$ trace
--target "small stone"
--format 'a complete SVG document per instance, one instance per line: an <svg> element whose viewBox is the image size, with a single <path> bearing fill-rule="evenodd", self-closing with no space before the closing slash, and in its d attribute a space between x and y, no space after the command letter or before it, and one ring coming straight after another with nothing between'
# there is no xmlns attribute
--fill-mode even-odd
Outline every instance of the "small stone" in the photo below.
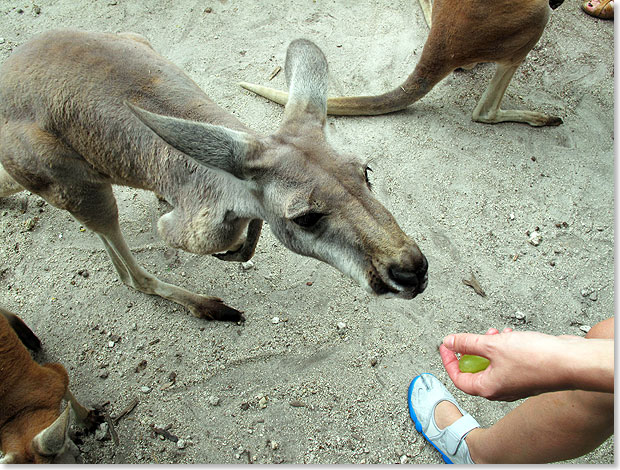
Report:
<svg viewBox="0 0 620 470"><path fill-rule="evenodd" d="M509 219L511 220L515 220L515 215L512 211L509 215Z"/></svg>
<svg viewBox="0 0 620 470"><path fill-rule="evenodd" d="M208 399L209 404L212 406L218 406L220 403L220 398L212 395Z"/></svg>
<svg viewBox="0 0 620 470"><path fill-rule="evenodd" d="M346 323L342 322L338 322L337 325L337 329L339 330L343 330L347 327Z"/></svg>
<svg viewBox="0 0 620 470"><path fill-rule="evenodd" d="M408 460L408 459L407 455L402 455L400 458L400 462L401 464L405 464Z"/></svg>
<svg viewBox="0 0 620 470"><path fill-rule="evenodd" d="M114 341L109 341L108 343L108 347L111 348L113 348L115 344Z"/></svg>
<svg viewBox="0 0 620 470"><path fill-rule="evenodd" d="M0 38L0 44L4 44L5 43L5 39L1 37Z"/></svg>
<svg viewBox="0 0 620 470"><path fill-rule="evenodd" d="M598 295L596 291L594 291L587 297L592 301L597 301L598 299Z"/></svg>
<svg viewBox="0 0 620 470"><path fill-rule="evenodd" d="M268 398L264 396L262 397L261 397L258 403L260 408L264 409L265 408L267 407Z"/></svg>
<svg viewBox="0 0 620 470"><path fill-rule="evenodd" d="M519 311L516 311L513 317L518 320L524 320L526 315Z"/></svg>
<svg viewBox="0 0 620 470"><path fill-rule="evenodd" d="M185 440L183 439L179 439L176 444L178 449L183 449L185 448L187 444Z"/></svg>
<svg viewBox="0 0 620 470"><path fill-rule="evenodd" d="M95 434L95 439L101 441L107 440L109 439L108 434L109 429L108 428L108 424L104 422L96 429Z"/></svg>
<svg viewBox="0 0 620 470"><path fill-rule="evenodd" d="M370 363L371 367L375 367L376 366L378 361L377 360L376 358L371 358Z"/></svg>
<svg viewBox="0 0 620 470"><path fill-rule="evenodd" d="M27 231L31 231L35 228L37 219L30 218L25 221L24 222L24 226Z"/></svg>
<svg viewBox="0 0 620 470"><path fill-rule="evenodd" d="M247 261L242 263L241 264L242 269L246 271L252 269L254 266L254 262L250 260Z"/></svg>
<svg viewBox="0 0 620 470"><path fill-rule="evenodd" d="M105 370L103 371L99 374L99 377L103 379L104 379L108 378L109 374L110 373L106 370Z"/></svg>
<svg viewBox="0 0 620 470"><path fill-rule="evenodd" d="M279 448L279 444L275 441L271 441L270 445L272 450L277 450Z"/></svg>
<svg viewBox="0 0 620 470"><path fill-rule="evenodd" d="M272 318L271 322L274 324L278 324L280 322L280 318L277 316L276 316Z"/></svg>
<svg viewBox="0 0 620 470"><path fill-rule="evenodd" d="M581 293L582 297L589 297L594 291L593 289L589 288L585 288L581 290Z"/></svg>
<svg viewBox="0 0 620 470"><path fill-rule="evenodd" d="M150 387L146 386L142 386L140 389L142 393L146 393L144 394L150 393L151 389Z"/></svg>
<svg viewBox="0 0 620 470"><path fill-rule="evenodd" d="M213 11L211 7L208 7L204 9L204 13L212 13L212 11Z"/></svg>
<svg viewBox="0 0 620 470"><path fill-rule="evenodd" d="M590 331L591 327L587 325L583 325L579 326L579 329L585 333L588 333Z"/></svg>
<svg viewBox="0 0 620 470"><path fill-rule="evenodd" d="M529 238L528 242L534 246L539 246L542 241L542 235L536 230L535 230L529 234Z"/></svg>

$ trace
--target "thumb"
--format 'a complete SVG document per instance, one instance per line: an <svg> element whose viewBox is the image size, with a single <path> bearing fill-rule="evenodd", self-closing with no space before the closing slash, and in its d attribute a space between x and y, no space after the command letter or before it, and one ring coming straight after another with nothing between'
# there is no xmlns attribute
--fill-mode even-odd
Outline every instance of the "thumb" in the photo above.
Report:
<svg viewBox="0 0 620 470"><path fill-rule="evenodd" d="M446 336L443 341L444 346L451 351L464 354L485 355L487 341L495 335L482 335L467 333L459 333Z"/></svg>

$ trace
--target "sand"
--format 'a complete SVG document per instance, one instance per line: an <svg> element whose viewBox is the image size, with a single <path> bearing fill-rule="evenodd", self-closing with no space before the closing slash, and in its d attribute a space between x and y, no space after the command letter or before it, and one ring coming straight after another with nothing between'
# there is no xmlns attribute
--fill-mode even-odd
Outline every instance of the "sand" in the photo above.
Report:
<svg viewBox="0 0 620 470"><path fill-rule="evenodd" d="M492 326L583 336L586 329L613 314L614 282L613 23L587 17L572 0L553 12L544 34L514 78L504 99L504 107L542 110L564 118L560 127L535 128L522 124L483 125L471 121L471 112L495 69L491 63L451 75L406 112L371 118L328 118L328 125L335 147L371 161L373 190L430 260L428 290L412 301L375 298L329 265L289 252L266 228L250 268L168 248L156 233L157 220L168 208L150 192L116 187L122 230L141 264L163 279L206 294L217 295L246 314L243 326L198 320L174 303L132 290L121 283L99 239L66 213L47 204L37 195L24 192L0 201L0 303L23 317L43 341L45 353L37 359L62 362L68 369L74 394L88 405L103 406L114 418L136 397L139 404L116 424L119 444L104 434L84 438L79 446L85 463L441 463L439 455L415 430L407 411L406 391L411 380L420 372L432 372L445 382L463 406L486 427L517 405L468 396L451 385L436 350L445 334L463 331L482 333ZM413 69L428 33L418 2L399 0L314 1L288 0L132 1L126 0L0 1L0 61L38 32L60 27L116 32L133 31L146 35L155 49L185 70L214 100L262 135L275 131L282 119L282 108L239 88L238 81L250 81L285 88L284 72L268 81L276 66L283 67L287 43L300 36L320 45L330 63L330 95L379 93L398 85ZM613 437L596 450L572 463L613 463ZM473 273L486 293L483 298L461 282ZM543 240L535 247L527 235L538 228ZM155 434L154 426L168 431L168 437Z"/></svg>

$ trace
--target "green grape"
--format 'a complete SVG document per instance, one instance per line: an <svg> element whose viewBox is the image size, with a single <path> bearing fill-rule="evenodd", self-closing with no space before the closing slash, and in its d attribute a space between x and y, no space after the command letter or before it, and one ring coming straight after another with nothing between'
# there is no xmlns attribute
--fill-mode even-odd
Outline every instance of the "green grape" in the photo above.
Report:
<svg viewBox="0 0 620 470"><path fill-rule="evenodd" d="M476 373L482 371L486 369L490 363L490 361L484 357L473 355L462 355L459 361L459 371L466 373Z"/></svg>

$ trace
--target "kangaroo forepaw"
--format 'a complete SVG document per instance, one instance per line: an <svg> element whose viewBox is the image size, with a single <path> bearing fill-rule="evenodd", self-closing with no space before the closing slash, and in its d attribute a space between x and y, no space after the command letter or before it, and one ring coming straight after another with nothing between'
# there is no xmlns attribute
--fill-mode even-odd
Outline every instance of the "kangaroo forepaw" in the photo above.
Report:
<svg viewBox="0 0 620 470"><path fill-rule="evenodd" d="M203 319L220 321L241 322L246 321L241 312L223 303L222 299L214 297L205 297L202 303L190 309L195 316Z"/></svg>
<svg viewBox="0 0 620 470"><path fill-rule="evenodd" d="M102 424L105 420L103 409L96 407L96 408L88 411L88 413L84 419L77 422L78 426L81 430L76 433L78 437L82 435L88 435L94 433L100 424Z"/></svg>
<svg viewBox="0 0 620 470"><path fill-rule="evenodd" d="M241 249L233 251L229 251L222 253L216 253L212 255L221 260L231 262L245 262L252 258L253 253L252 251L244 250L243 247Z"/></svg>
<svg viewBox="0 0 620 470"><path fill-rule="evenodd" d="M549 117L548 121L546 125L549 126L558 126L562 124L564 122L563 121L560 117L554 116L549 116Z"/></svg>

